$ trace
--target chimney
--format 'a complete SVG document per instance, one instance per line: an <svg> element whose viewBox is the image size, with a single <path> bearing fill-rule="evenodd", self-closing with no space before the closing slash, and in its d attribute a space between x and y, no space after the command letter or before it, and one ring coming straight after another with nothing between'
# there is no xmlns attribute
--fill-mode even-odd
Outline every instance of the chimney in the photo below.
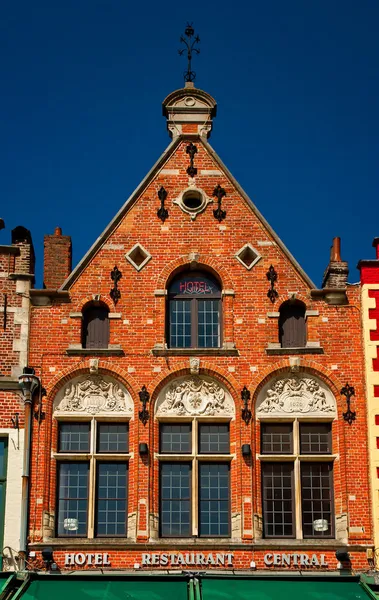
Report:
<svg viewBox="0 0 379 600"><path fill-rule="evenodd" d="M51 289L58 289L63 283L70 273L72 268L72 251L71 236L62 236L62 231L60 227L56 227L55 231L53 235L45 235L44 240L44 288Z"/></svg>
<svg viewBox="0 0 379 600"><path fill-rule="evenodd" d="M332 244L329 263L325 271L322 284L322 289L329 289L335 291L336 299L340 297L341 302L332 302L337 304L342 303L342 300L346 298L345 290L346 290L349 271L347 262L341 260L341 254L340 250L341 242L339 237L335 237Z"/></svg>
<svg viewBox="0 0 379 600"><path fill-rule="evenodd" d="M33 244L30 231L22 226L18 226L11 231L11 241L13 246L19 247L20 253L15 259L15 265L14 270L16 274L31 275L32 282L34 280L35 260L35 256Z"/></svg>

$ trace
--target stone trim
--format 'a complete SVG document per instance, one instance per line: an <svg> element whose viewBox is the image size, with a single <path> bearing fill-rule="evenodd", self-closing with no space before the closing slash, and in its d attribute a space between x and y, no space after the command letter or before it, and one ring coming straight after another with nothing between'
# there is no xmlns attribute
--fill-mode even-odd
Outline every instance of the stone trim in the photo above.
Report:
<svg viewBox="0 0 379 600"><path fill-rule="evenodd" d="M4 377L0 377L0 390L20 390L18 381L18 377L12 377L2 376Z"/></svg>
<svg viewBox="0 0 379 600"><path fill-rule="evenodd" d="M161 344L157 344L152 350L153 356L161 357L172 356L225 356L233 357L231 356L239 356L239 351L235 348L227 348L229 347L221 348L174 348L170 349L166 348L162 348Z"/></svg>
<svg viewBox="0 0 379 600"><path fill-rule="evenodd" d="M83 348L79 345L73 344L66 349L66 354L70 356L89 356L93 355L102 356L123 356L124 352L120 345L109 345L108 348Z"/></svg>
<svg viewBox="0 0 379 600"><path fill-rule="evenodd" d="M223 295L221 296L235 296L235 292L234 289L224 289L226 290L222 290L221 294Z"/></svg>
<svg viewBox="0 0 379 600"><path fill-rule="evenodd" d="M311 354L324 354L324 349L320 346L309 346L302 348L292 348L270 347L270 346L266 348L266 355L288 355Z"/></svg>
<svg viewBox="0 0 379 600"><path fill-rule="evenodd" d="M81 319L83 315L82 316L82 312L70 312L69 315L70 318L79 318Z"/></svg>

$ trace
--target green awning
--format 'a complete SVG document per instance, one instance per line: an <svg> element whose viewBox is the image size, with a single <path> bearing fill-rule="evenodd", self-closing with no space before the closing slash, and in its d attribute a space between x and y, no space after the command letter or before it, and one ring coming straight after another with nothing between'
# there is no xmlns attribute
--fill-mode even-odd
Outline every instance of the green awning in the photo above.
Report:
<svg viewBox="0 0 379 600"><path fill-rule="evenodd" d="M359 582L359 577L334 577L326 576L312 577L308 576L298 577L277 577L273 575L269 577L252 577L248 578L236 577L201 577L201 594L202 600L369 600L370 595Z"/></svg>
<svg viewBox="0 0 379 600"><path fill-rule="evenodd" d="M53 574L45 576L31 576L31 580L16 593L13 600L64 600L188 600L188 578L145 576L147 577L124 577L108 575L100 576L86 576L66 575L62 576Z"/></svg>

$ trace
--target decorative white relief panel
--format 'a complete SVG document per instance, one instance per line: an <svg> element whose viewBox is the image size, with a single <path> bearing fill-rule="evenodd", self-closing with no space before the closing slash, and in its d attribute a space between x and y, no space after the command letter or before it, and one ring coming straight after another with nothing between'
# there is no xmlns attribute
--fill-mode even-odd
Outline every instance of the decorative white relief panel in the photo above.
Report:
<svg viewBox="0 0 379 600"><path fill-rule="evenodd" d="M194 376L188 376L176 380L163 389L158 398L156 405L156 416L192 416L217 416L234 417L235 411L233 399L225 388L211 378Z"/></svg>
<svg viewBox="0 0 379 600"><path fill-rule="evenodd" d="M257 417L275 417L291 416L295 417L308 416L324 416L336 417L336 404L334 396L324 383L316 377L308 375L298 375L288 374L272 380L267 383L259 394L257 402Z"/></svg>
<svg viewBox="0 0 379 600"><path fill-rule="evenodd" d="M95 415L100 414L121 414L127 416L132 416L133 412L133 402L127 390L119 383L108 376L96 375L85 375L76 378L66 384L59 392L54 402L54 415L60 414L63 415L73 414L77 415L84 414Z"/></svg>

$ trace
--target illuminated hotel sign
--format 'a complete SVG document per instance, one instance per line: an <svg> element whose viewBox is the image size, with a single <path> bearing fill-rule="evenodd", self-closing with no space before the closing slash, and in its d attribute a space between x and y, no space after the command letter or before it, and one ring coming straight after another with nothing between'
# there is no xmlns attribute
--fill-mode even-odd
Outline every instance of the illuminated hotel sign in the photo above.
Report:
<svg viewBox="0 0 379 600"><path fill-rule="evenodd" d="M142 553L142 566L163 566L165 567L172 566L233 566L233 553L203 553L192 552L188 553Z"/></svg>

